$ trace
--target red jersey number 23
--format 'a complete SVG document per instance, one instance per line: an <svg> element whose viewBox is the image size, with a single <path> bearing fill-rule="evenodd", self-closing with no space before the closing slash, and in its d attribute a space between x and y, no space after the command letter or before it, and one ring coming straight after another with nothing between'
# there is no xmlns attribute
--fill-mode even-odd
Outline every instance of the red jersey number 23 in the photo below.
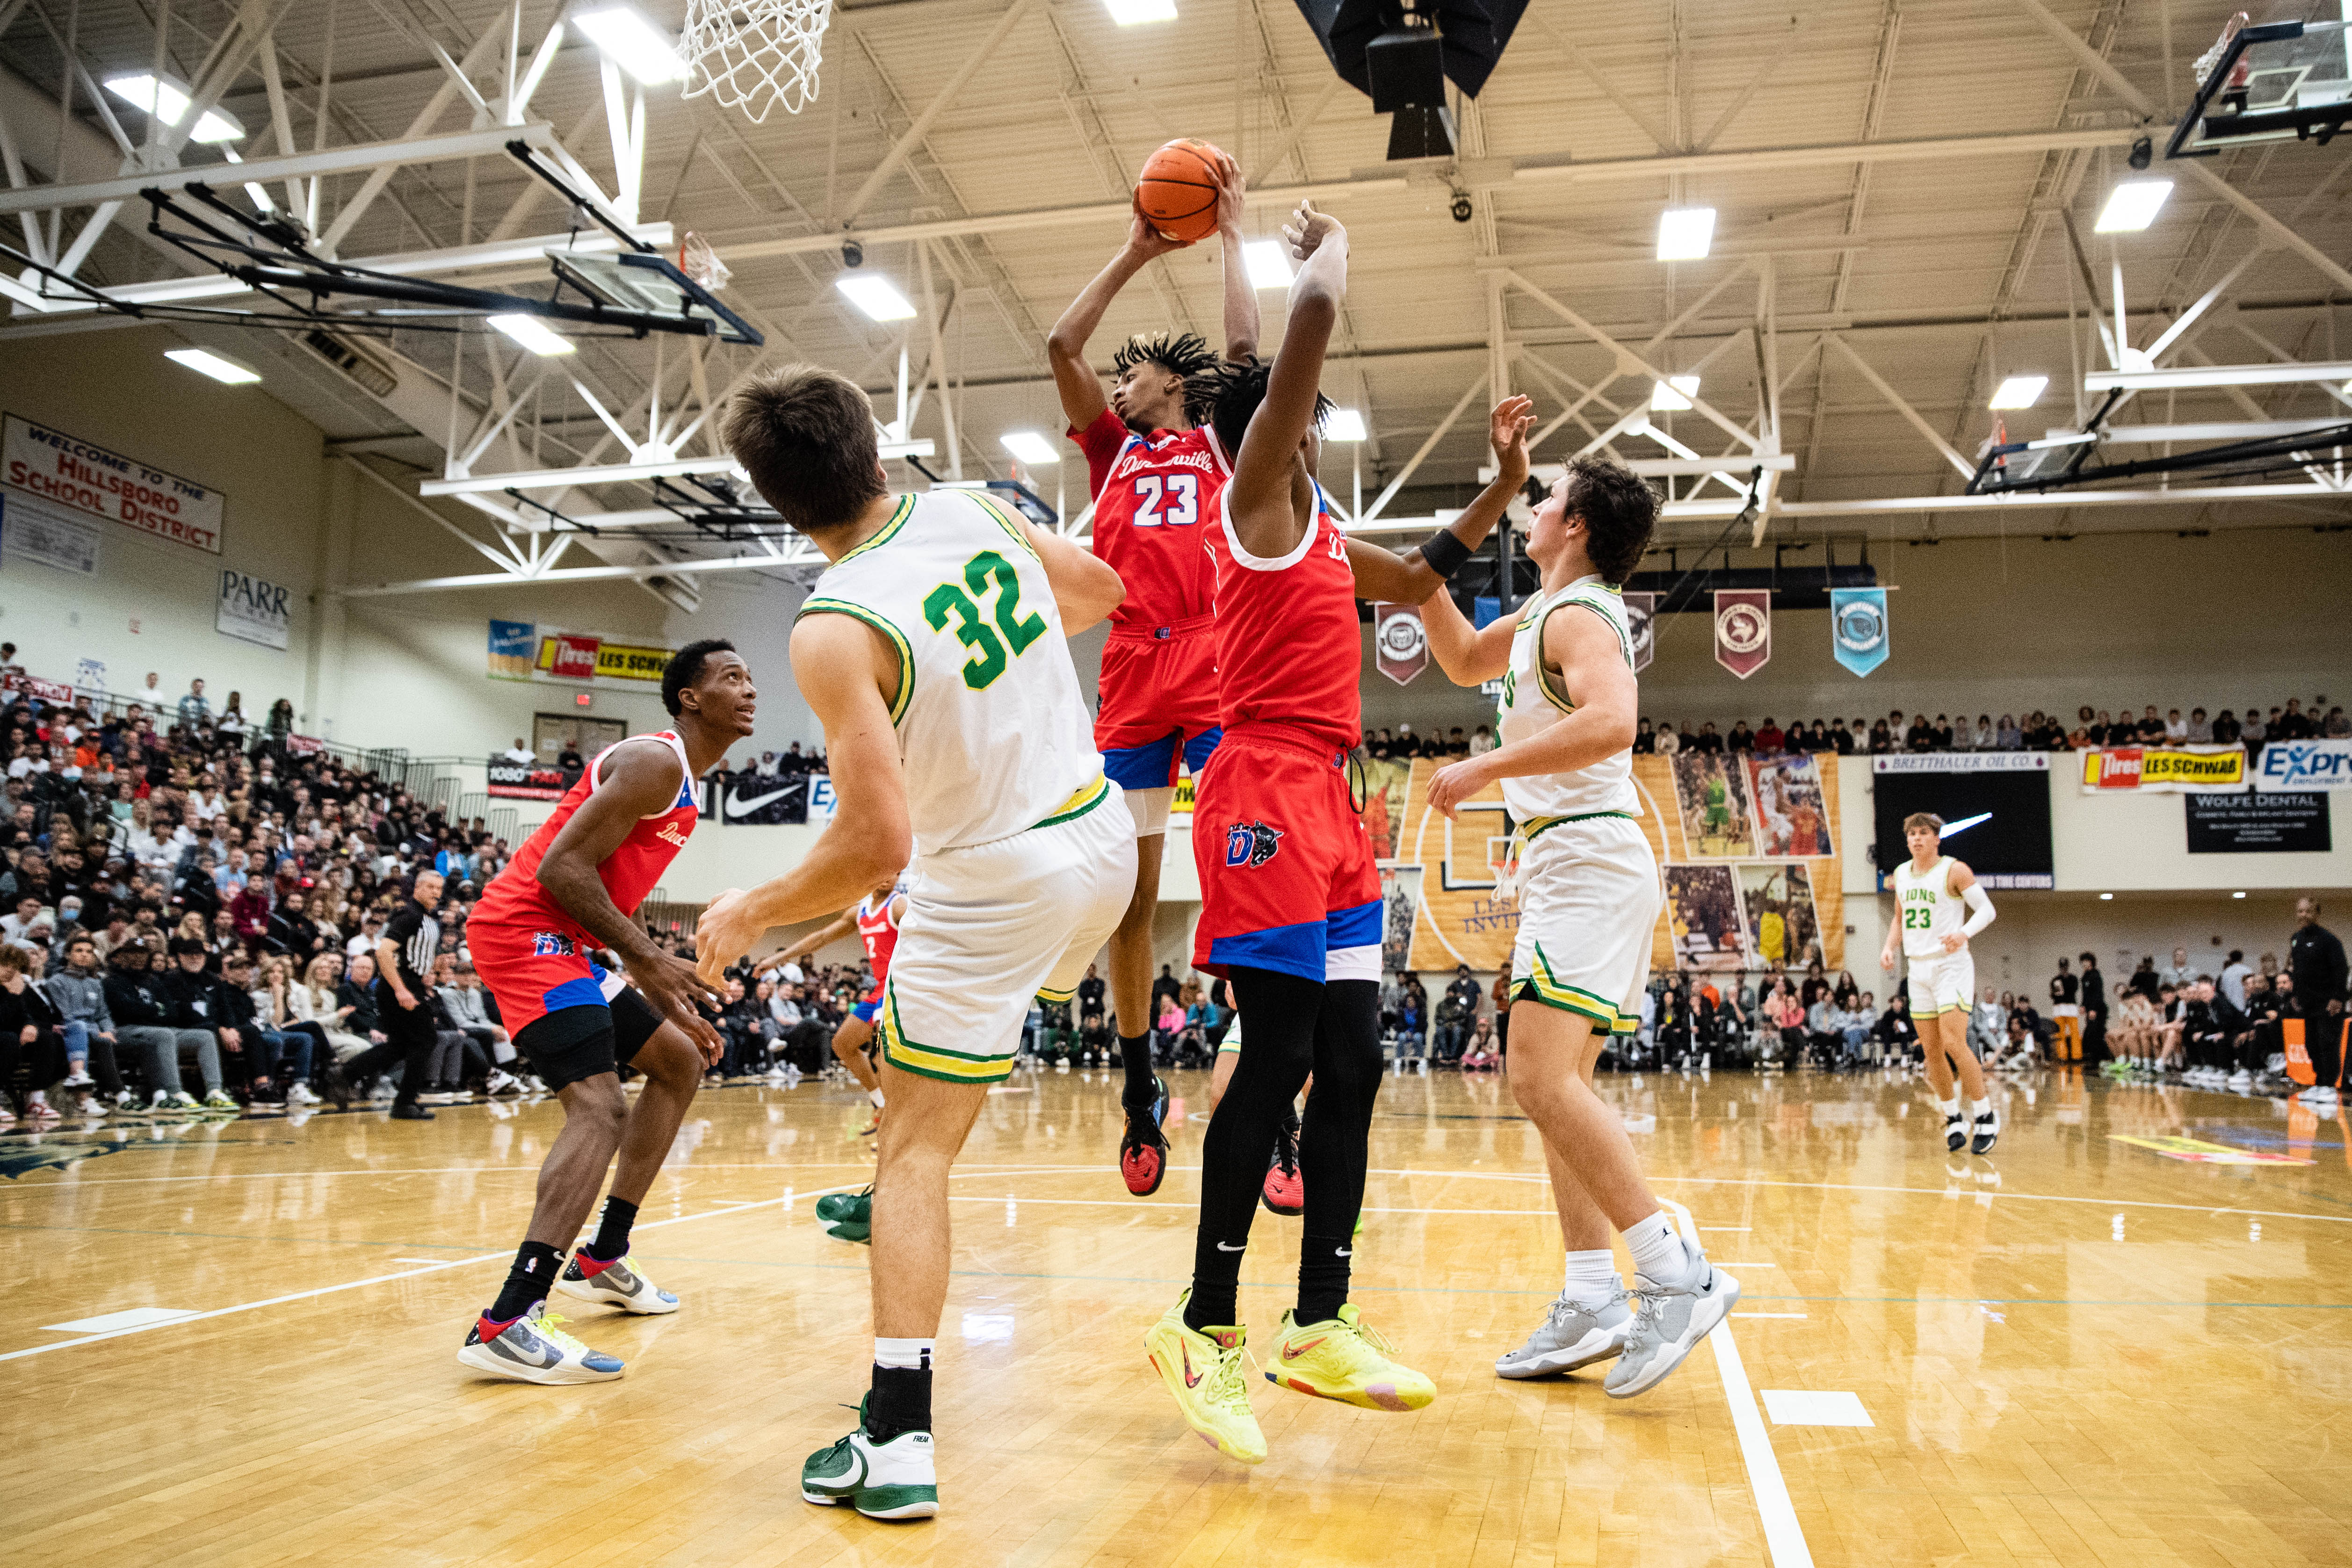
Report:
<svg viewBox="0 0 2352 1568"><path fill-rule="evenodd" d="M1167 475L1142 475L1132 480L1135 508L1132 518L1133 527L1189 526L1198 522L1197 475L1179 473Z"/></svg>

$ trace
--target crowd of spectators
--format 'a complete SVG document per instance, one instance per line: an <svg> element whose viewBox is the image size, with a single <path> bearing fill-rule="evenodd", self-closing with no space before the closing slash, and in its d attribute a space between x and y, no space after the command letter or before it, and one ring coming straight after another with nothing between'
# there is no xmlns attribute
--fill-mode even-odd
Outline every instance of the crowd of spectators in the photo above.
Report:
<svg viewBox="0 0 2352 1568"><path fill-rule="evenodd" d="M1633 749L1636 754L1717 753L1869 755L1965 751L2060 751L2126 747L2242 746L2255 756L2269 741L2352 737L2352 716L2320 695L2306 706L2299 697L2265 708L2258 704L2210 715L2202 706L2160 713L2154 705L2109 710L2081 706L2071 727L2059 714L2034 710L2021 722L2015 715L1928 715L1894 710L1883 718L1795 721L1784 728L1769 715L1753 728L1742 718L1720 734L1714 722L1639 719Z"/></svg>

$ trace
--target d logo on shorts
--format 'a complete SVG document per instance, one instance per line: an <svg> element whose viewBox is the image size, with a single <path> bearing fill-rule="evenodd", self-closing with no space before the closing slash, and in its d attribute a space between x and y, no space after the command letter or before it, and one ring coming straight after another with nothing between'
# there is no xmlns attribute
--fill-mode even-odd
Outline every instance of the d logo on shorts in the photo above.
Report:
<svg viewBox="0 0 2352 1568"><path fill-rule="evenodd" d="M538 956L572 956L575 955L575 946L572 938L562 934L541 932L533 935L533 954Z"/></svg>
<svg viewBox="0 0 2352 1568"><path fill-rule="evenodd" d="M1282 832L1259 821L1247 823L1235 822L1228 828L1225 863L1227 867L1261 866L1276 855Z"/></svg>

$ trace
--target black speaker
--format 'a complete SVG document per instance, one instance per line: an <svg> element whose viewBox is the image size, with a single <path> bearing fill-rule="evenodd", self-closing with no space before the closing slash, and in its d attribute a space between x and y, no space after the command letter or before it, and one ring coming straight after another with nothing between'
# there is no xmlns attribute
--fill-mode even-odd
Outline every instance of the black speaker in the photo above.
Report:
<svg viewBox="0 0 2352 1568"><path fill-rule="evenodd" d="M1370 94L1375 112L1389 113L1406 109L1444 108L1446 99L1442 43L1437 34L1428 29L1402 28L1380 34L1366 47L1364 57Z"/></svg>
<svg viewBox="0 0 2352 1568"><path fill-rule="evenodd" d="M1442 76L1475 99L1499 59L1526 9L1527 0L1413 0L1416 14L1435 25ZM1296 0L1339 77L1374 99L1379 111L1391 112L1375 84L1375 70L1368 57L1376 43L1401 34L1426 40L1427 28L1406 29L1403 0ZM1440 107L1443 99L1422 100L1417 107ZM1414 77L1425 89L1427 78Z"/></svg>

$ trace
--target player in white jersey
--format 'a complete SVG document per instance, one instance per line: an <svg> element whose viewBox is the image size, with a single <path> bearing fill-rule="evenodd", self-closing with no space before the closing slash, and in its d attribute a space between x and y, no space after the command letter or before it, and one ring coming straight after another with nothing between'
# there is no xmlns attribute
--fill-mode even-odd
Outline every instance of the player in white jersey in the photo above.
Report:
<svg viewBox="0 0 2352 1568"><path fill-rule="evenodd" d="M1906 961L1909 1010L1921 1040L1929 1083L1944 1115L1948 1149L1956 1152L1967 1145L1977 1155L1990 1153L1998 1138L1998 1119L1987 1095L1981 1067L1967 1036L1974 992L1974 966L1968 941L1995 919L1994 907L1965 862L1939 853L1941 818L1922 811L1906 818L1905 835L1912 856L1893 873L1899 924L1889 931L1881 958L1882 968L1894 970L1898 946ZM1960 1093L1969 1101L1963 1117Z"/></svg>
<svg viewBox="0 0 2352 1568"><path fill-rule="evenodd" d="M791 652L796 683L824 727L837 801L834 821L796 867L760 887L714 899L697 930L698 966L710 977L752 948L769 928L833 914L911 861L905 915L881 1005L882 1083L892 1111L880 1131L871 1221L874 1374L856 1428L803 1466L803 1498L887 1519L928 1518L938 1511L930 1416L931 1360L950 1275L949 1171L992 1085L1008 1075L1032 996L1067 998L1124 914L1136 883L1135 830L1119 788L1107 779L1065 637L1105 619L1125 595L1117 571L1069 540L1042 531L980 491L889 494L868 398L845 377L805 364L761 376L728 407L723 434L761 496L832 562L795 616Z"/></svg>
<svg viewBox="0 0 2352 1568"><path fill-rule="evenodd" d="M1612 1397L1637 1396L1670 1374L1738 1299L1738 1283L1710 1266L1695 1239L1680 1235L1645 1180L1619 1114L1591 1088L1595 1061L1611 1039L1636 1030L1662 890L1630 772L1638 704L1632 637L1618 587L1641 561L1659 514L1656 496L1628 469L1600 457L1573 459L1532 517L1526 551L1541 571L1541 587L1517 622L1475 631L1445 592L1433 595L1423 611L1432 653L1457 685L1504 681L1497 748L1442 768L1430 783L1430 805L1448 814L1496 781L1526 843L1518 863L1520 922L1513 958L1510 1087L1542 1139L1567 1252L1564 1290L1525 1344L1496 1362L1503 1377L1537 1377L1616 1357L1604 1385ZM1525 482L1524 421L1514 431L1498 407L1493 434L1501 473ZM1636 1271L1630 1301L1612 1253L1612 1230L1623 1234Z"/></svg>

